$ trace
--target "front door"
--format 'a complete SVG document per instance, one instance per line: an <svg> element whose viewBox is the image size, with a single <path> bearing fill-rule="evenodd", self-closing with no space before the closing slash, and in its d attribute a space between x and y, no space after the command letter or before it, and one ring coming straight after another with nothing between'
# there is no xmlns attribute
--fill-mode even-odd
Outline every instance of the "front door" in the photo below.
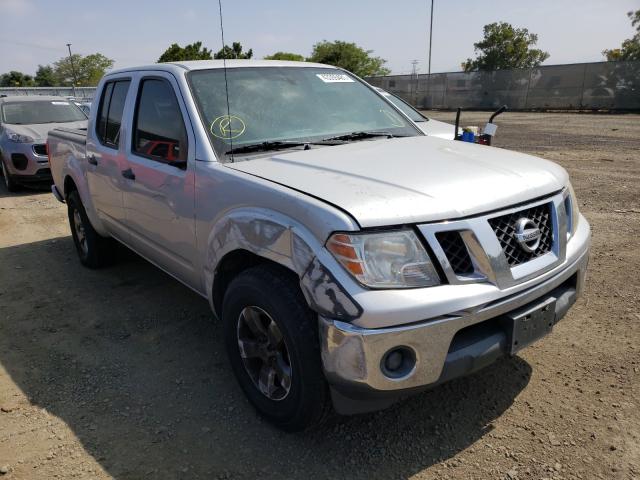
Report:
<svg viewBox="0 0 640 480"><path fill-rule="evenodd" d="M131 244L133 248L192 287L196 287L198 283L194 268L195 237L194 198L195 145L190 124L185 122L186 108L176 95L177 84L171 75L151 71L148 76L143 76L139 79L137 98L132 120L132 138L128 146L128 168L122 174L125 179L124 204Z"/></svg>

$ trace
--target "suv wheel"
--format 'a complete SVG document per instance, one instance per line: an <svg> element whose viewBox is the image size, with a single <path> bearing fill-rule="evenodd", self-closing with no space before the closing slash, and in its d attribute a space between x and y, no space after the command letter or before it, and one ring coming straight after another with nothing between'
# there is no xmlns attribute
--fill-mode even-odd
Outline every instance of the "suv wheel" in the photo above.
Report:
<svg viewBox="0 0 640 480"><path fill-rule="evenodd" d="M6 187L9 192L15 192L19 190L19 186L11 177L5 164L4 160L0 157L0 162L2 173L3 178Z"/></svg>
<svg viewBox="0 0 640 480"><path fill-rule="evenodd" d="M225 343L231 365L242 389L255 408L272 423L283 430L292 431L302 430L319 424L325 417L330 405L328 389L322 370L319 345L317 316L307 305L297 283L290 273L280 266L261 265L244 271L231 282L224 296L222 318Z"/></svg>
<svg viewBox="0 0 640 480"><path fill-rule="evenodd" d="M92 226L80 199L78 192L74 190L67 197L68 213L68 217L72 235L81 263L90 268L99 268L112 263L114 255L114 243L112 239L103 237L96 232Z"/></svg>

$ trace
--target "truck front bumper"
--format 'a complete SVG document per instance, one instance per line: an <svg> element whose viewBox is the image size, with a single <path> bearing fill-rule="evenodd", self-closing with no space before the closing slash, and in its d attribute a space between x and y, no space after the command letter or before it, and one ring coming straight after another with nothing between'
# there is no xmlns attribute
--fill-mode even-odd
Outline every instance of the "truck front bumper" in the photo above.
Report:
<svg viewBox="0 0 640 480"><path fill-rule="evenodd" d="M413 390L424 389L473 372L514 351L512 343L513 327L507 319L514 314L548 304L553 306L550 323L555 324L563 317L582 292L588 263L590 233L588 223L583 219L576 235L568 244L567 257L562 264L534 280L526 282L527 287L517 289L514 293L506 292L497 298L493 295L469 308L465 292L473 286L467 285L450 286L459 290L461 308L444 315L425 319L416 318L413 322L386 328L364 328L353 324L326 318L320 318L321 351L325 374L331 386L336 409L342 413L353 413L381 408ZM398 349L409 359L406 369L399 368L400 375L391 375L385 367L387 355Z"/></svg>

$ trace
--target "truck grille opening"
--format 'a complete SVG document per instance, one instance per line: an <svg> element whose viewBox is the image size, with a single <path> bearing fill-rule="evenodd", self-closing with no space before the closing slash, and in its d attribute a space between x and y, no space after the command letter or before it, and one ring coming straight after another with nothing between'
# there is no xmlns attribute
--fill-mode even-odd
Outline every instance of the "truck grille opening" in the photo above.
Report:
<svg viewBox="0 0 640 480"><path fill-rule="evenodd" d="M551 250L553 242L553 229L551 213L551 203L549 203L490 219L489 223L494 231L499 241L508 262L511 267L516 266L548 253ZM540 230L541 236L538 248L533 252L529 252L522 248L515 237L516 231L516 224L520 218L526 218L532 220L537 225Z"/></svg>
<svg viewBox="0 0 640 480"><path fill-rule="evenodd" d="M36 155L43 156L47 156L46 145L44 144L35 144L37 145L33 145L33 150Z"/></svg>
<svg viewBox="0 0 640 480"><path fill-rule="evenodd" d="M457 231L448 231L446 232L440 232L436 233L436 237L442 248L453 270L456 275L473 274L474 268L472 261L465 244L459 232Z"/></svg>

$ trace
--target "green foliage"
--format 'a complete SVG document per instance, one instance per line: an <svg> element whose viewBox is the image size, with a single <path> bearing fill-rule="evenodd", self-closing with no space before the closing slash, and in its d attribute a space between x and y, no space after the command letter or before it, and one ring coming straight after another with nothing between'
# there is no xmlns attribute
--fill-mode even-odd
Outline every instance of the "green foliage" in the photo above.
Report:
<svg viewBox="0 0 640 480"><path fill-rule="evenodd" d="M636 27L636 33L632 38L624 40L620 48L611 49L607 49L602 52L608 61L621 61L640 60L640 10L627 12L627 16L631 19L632 26Z"/></svg>
<svg viewBox="0 0 640 480"><path fill-rule="evenodd" d="M56 78L54 70L50 65L39 65L34 78L35 85L39 87L49 87L56 86Z"/></svg>
<svg viewBox="0 0 640 480"><path fill-rule="evenodd" d="M72 59L68 57L64 57L53 64L53 68L57 84L63 86L69 86L74 84L74 68L77 81L76 86L95 86L106 72L110 68L114 65L114 61L99 53L84 56L77 54L72 55Z"/></svg>
<svg viewBox="0 0 640 480"><path fill-rule="evenodd" d="M252 48L245 52L243 52L243 48L240 42L233 42L231 47L226 45L214 55L214 59L250 59L253 57L253 53Z"/></svg>
<svg viewBox="0 0 640 480"><path fill-rule="evenodd" d="M0 87L29 87L34 86L34 81L32 76L23 73L18 71L11 71L0 76Z"/></svg>
<svg viewBox="0 0 640 480"><path fill-rule="evenodd" d="M299 54L288 52L277 52L273 54L263 58L266 60L276 60L297 61L303 61L305 60L304 56Z"/></svg>
<svg viewBox="0 0 640 480"><path fill-rule="evenodd" d="M327 41L323 41L314 45L312 53L307 61L327 64L342 68L362 77L382 75L386 75L390 73L389 69L384 67L386 60L379 57L372 57L373 50L365 50L353 43L338 41L331 42Z"/></svg>
<svg viewBox="0 0 640 480"><path fill-rule="evenodd" d="M174 43L169 47L165 51L158 59L157 63L182 61L197 60L212 60L211 52L213 51L202 46L202 42L198 41L181 48L178 44Z"/></svg>
<svg viewBox="0 0 640 480"><path fill-rule="evenodd" d="M480 70L492 70L522 68L528 68L538 66L550 56L547 52L532 47L536 45L539 36L530 32L525 28L514 28L511 24L504 22L490 23L484 26L484 37L480 42L474 43L475 59L468 59L461 64L465 72Z"/></svg>

